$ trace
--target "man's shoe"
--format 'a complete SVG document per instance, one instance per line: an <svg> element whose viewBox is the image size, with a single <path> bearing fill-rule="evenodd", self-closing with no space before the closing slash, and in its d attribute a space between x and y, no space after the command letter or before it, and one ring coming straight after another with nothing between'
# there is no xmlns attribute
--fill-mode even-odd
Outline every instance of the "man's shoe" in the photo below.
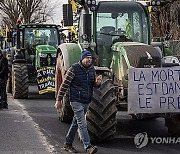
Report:
<svg viewBox="0 0 180 154"><path fill-rule="evenodd" d="M92 147L88 147L86 150L86 154L93 154L97 152L98 150L99 149L95 146L90 146Z"/></svg>
<svg viewBox="0 0 180 154"><path fill-rule="evenodd" d="M71 145L65 144L63 148L65 150L72 153L77 153L77 150Z"/></svg>

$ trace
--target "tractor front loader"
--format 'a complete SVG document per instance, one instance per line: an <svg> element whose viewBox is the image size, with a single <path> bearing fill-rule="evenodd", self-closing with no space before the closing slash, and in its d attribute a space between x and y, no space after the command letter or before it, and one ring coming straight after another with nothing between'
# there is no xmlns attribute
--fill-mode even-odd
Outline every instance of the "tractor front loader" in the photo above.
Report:
<svg viewBox="0 0 180 154"><path fill-rule="evenodd" d="M128 101L128 90L134 86L132 84L128 87L129 74L129 70L134 69L140 70L145 68L150 70L151 69L162 68L162 53L160 49L151 45L152 44L157 44L151 42L151 28L150 17L148 7L153 5L160 4L155 1L154 3L147 2L113 1L101 1L97 4L95 0L70 0L68 4L63 4L63 10L64 26L77 26L77 35L78 39L74 39L73 42L65 43L61 44L58 48L58 54L56 68L56 93L63 81L63 78L68 68L74 63L79 61L82 49L86 49L91 51L93 55L93 62L95 66L97 75L101 74L103 77L102 85L99 89L94 88L93 98L88 112L86 118L91 140L95 142L106 141L112 139L116 132L116 115L117 111L128 110L129 114L135 119L153 119L162 116L162 113L155 110L151 113L143 112L129 112L129 106L138 102ZM68 92L64 98L63 108L59 110L59 119L64 122L71 121L73 116L71 108L69 104ZM175 125L179 126L180 122L177 120ZM167 125L169 129L173 127ZM177 128L175 132L179 132Z"/></svg>

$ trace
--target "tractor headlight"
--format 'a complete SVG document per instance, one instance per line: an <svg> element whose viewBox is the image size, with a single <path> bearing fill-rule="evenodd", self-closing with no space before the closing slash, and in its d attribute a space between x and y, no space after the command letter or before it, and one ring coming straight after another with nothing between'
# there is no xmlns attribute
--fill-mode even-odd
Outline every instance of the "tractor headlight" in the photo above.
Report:
<svg viewBox="0 0 180 154"><path fill-rule="evenodd" d="M47 56L47 54L38 53L40 54L38 55L42 58L48 57Z"/></svg>
<svg viewBox="0 0 180 154"><path fill-rule="evenodd" d="M95 11L96 7L96 0L86 0L86 2L91 11Z"/></svg>
<svg viewBox="0 0 180 154"><path fill-rule="evenodd" d="M55 58L56 56L56 54L51 54L51 57Z"/></svg>
<svg viewBox="0 0 180 154"><path fill-rule="evenodd" d="M151 2L152 7L153 6L160 6L161 5L161 1L157 0L156 1L154 0Z"/></svg>
<svg viewBox="0 0 180 154"><path fill-rule="evenodd" d="M89 6L92 5L96 5L96 0L88 0L86 1Z"/></svg>
<svg viewBox="0 0 180 154"><path fill-rule="evenodd" d="M91 0L88 0L87 3L89 5L91 5Z"/></svg>

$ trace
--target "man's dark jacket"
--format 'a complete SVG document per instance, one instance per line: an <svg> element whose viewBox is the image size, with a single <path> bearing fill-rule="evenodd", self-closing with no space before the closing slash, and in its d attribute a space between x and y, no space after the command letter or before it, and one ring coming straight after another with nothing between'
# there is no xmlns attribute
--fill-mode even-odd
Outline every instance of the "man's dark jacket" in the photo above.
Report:
<svg viewBox="0 0 180 154"><path fill-rule="evenodd" d="M72 66L74 70L74 77L70 85L70 101L72 102L89 103L90 103L92 98L93 92L93 87L95 84L95 70L93 66L88 67L90 68L85 69L81 64L82 63L77 63Z"/></svg>
<svg viewBox="0 0 180 154"><path fill-rule="evenodd" d="M3 54L1 54L0 57L0 80L7 80L8 76L8 62L7 58L3 57Z"/></svg>

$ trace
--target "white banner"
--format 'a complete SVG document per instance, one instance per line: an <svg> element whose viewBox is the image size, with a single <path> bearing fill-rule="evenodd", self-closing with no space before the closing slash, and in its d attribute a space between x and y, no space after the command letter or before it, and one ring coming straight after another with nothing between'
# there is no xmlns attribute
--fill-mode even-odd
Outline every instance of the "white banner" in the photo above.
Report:
<svg viewBox="0 0 180 154"><path fill-rule="evenodd" d="M171 67L169 68L133 68L129 70L128 83L128 112L129 114L134 113L159 113L176 112L180 112L180 67Z"/></svg>

